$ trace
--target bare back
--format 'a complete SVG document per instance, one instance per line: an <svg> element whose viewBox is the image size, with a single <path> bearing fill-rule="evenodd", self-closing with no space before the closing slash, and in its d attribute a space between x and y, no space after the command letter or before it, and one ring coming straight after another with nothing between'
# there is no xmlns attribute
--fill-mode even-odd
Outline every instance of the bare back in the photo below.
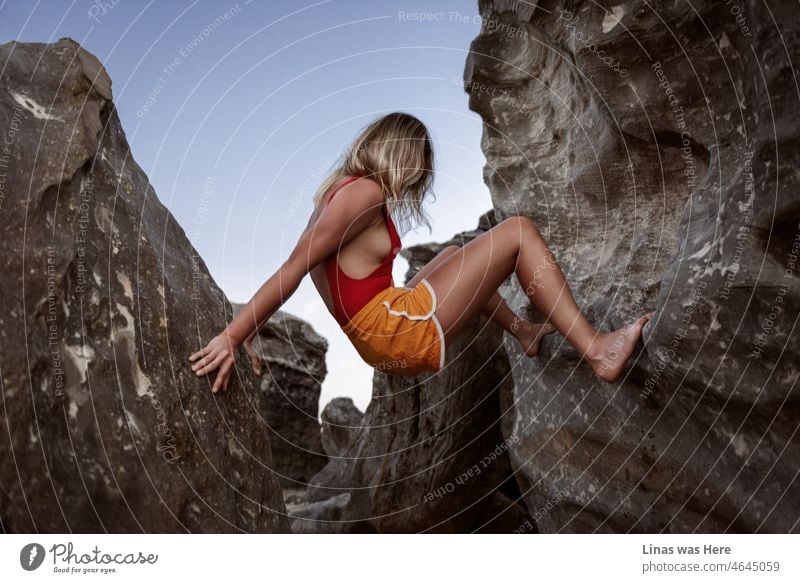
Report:
<svg viewBox="0 0 800 583"><path fill-rule="evenodd" d="M348 276L355 279L366 278L375 270L392 250L392 241L380 207L369 210L374 216L367 227L352 239L344 246L339 249L337 261L342 271ZM326 276L325 261L317 265L309 272L313 282L330 313L334 314L333 302ZM322 212L331 193L349 178L345 177L334 185L326 192L318 206L314 209L305 230L312 230ZM350 186L344 185L342 191Z"/></svg>

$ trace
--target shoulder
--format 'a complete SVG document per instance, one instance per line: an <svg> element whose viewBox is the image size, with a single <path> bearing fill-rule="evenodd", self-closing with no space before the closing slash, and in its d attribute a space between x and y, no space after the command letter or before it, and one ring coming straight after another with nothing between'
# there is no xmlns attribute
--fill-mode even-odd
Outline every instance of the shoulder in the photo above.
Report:
<svg viewBox="0 0 800 583"><path fill-rule="evenodd" d="M339 189L333 200L340 198L348 200L348 204L358 204L358 206L371 207L379 207L384 201L383 189L377 181L367 177L360 177L354 181L351 177L345 177L333 187Z"/></svg>

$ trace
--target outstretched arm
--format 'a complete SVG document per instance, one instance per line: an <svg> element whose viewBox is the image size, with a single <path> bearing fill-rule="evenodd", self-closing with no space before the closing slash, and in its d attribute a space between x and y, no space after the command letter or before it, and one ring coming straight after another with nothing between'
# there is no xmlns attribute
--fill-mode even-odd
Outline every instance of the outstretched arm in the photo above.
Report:
<svg viewBox="0 0 800 583"><path fill-rule="evenodd" d="M260 325L255 327L245 339L242 344L246 350L251 362L253 368L257 375L261 375L261 361L252 344L253 339L262 327ZM312 213L306 226L304 232L308 230L312 224L314 217L314 213Z"/></svg>
<svg viewBox="0 0 800 583"><path fill-rule="evenodd" d="M383 196L380 186L372 180L360 179L346 185L340 189L333 201L324 208L317 221L307 226L287 260L258 290L253 297L239 312L223 332L214 338L202 349L188 357L191 362L198 360L191 368L199 377L220 368L212 389L215 393L221 388L226 391L235 352L245 341L254 337L257 331L295 291L306 274L317 265L333 254L373 222L380 212Z"/></svg>
<svg viewBox="0 0 800 583"><path fill-rule="evenodd" d="M258 289L253 297L238 313L223 332L229 337L234 347L239 347L248 337L252 338L258 330L269 318L296 290L303 278L313 265L309 266L298 257L294 256L288 260ZM299 248L304 238L302 238L295 250ZM305 232L302 237L307 237Z"/></svg>

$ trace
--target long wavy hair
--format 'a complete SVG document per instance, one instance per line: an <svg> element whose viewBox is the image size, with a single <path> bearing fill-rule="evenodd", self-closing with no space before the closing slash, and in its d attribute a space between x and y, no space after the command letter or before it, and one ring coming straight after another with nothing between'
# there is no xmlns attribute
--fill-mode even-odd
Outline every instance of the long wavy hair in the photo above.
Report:
<svg viewBox="0 0 800 583"><path fill-rule="evenodd" d="M424 224L431 230L430 223L422 208L422 204L433 183L434 157L431 138L426 126L415 116L402 112L393 112L377 118L363 129L352 144L343 154L331 172L318 188L314 196L314 206L319 205L330 188L341 179L347 176L368 177L379 183L383 190L388 209L402 233L419 224Z"/></svg>

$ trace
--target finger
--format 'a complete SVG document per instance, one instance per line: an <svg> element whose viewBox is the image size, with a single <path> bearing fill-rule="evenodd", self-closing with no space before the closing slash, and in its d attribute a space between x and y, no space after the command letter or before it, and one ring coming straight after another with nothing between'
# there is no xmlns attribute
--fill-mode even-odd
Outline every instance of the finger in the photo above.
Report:
<svg viewBox="0 0 800 583"><path fill-rule="evenodd" d="M258 355L254 351L250 356L251 365L256 374L260 376L261 374L261 361Z"/></svg>
<svg viewBox="0 0 800 583"><path fill-rule="evenodd" d="M212 392L217 393L223 386L225 380L227 376L227 371L230 369L229 362L225 361L220 367L215 380L212 387ZM233 359L230 360L231 364Z"/></svg>
<svg viewBox="0 0 800 583"><path fill-rule="evenodd" d="M261 361L257 352L253 346L251 342L245 343L245 348L249 358L252 368L257 375L261 375Z"/></svg>
<svg viewBox="0 0 800 583"><path fill-rule="evenodd" d="M223 353L218 355L211 363L206 365L202 367L196 371L197 376L202 376L213 371L220 366L226 357L226 354Z"/></svg>
<svg viewBox="0 0 800 583"><path fill-rule="evenodd" d="M235 363L234 359L232 358L226 371L226 375L223 390L227 392L232 375L233 370Z"/></svg>
<svg viewBox="0 0 800 583"><path fill-rule="evenodd" d="M213 363L217 360L225 357L228 353L223 349L218 348L214 348L207 354L196 362L192 367L193 371L197 371Z"/></svg>
<svg viewBox="0 0 800 583"><path fill-rule="evenodd" d="M198 370L214 361L214 359L218 357L218 351L214 351L201 357L192 367L192 370L196 372Z"/></svg>
<svg viewBox="0 0 800 583"><path fill-rule="evenodd" d="M216 370L225 358L225 356L221 355L215 359L211 362L197 370L196 375L200 377Z"/></svg>
<svg viewBox="0 0 800 583"><path fill-rule="evenodd" d="M190 362L201 356L207 352L209 347L207 346L202 349L192 354L189 358Z"/></svg>
<svg viewBox="0 0 800 583"><path fill-rule="evenodd" d="M228 372L232 366L234 361L232 357L230 360L226 362L221 366L214 383L212 387L212 392L216 393L222 388L225 381L228 375Z"/></svg>

